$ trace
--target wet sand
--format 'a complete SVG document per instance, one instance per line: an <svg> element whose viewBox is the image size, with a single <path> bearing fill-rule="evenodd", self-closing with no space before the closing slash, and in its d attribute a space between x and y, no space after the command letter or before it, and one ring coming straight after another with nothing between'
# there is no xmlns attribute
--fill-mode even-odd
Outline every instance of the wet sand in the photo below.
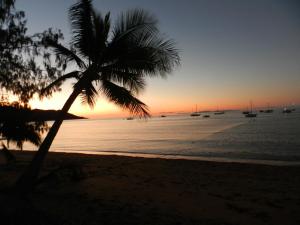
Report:
<svg viewBox="0 0 300 225"><path fill-rule="evenodd" d="M38 186L31 197L33 206L39 210L42 219L50 222L45 224L149 224L157 225L176 224L224 224L228 225L239 224L300 224L300 166L276 166L239 163L212 162L172 159L158 159L117 156L103 156L68 153L49 153L42 174L45 178ZM0 189L12 184L28 163L32 156L32 152L13 152L16 156L18 161L13 165L5 165L1 155L0 157Z"/></svg>

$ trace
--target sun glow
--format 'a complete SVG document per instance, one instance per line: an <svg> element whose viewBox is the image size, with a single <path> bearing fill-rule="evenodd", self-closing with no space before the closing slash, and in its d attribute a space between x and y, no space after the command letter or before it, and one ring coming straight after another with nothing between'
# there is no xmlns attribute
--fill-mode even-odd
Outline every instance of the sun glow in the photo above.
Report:
<svg viewBox="0 0 300 225"><path fill-rule="evenodd" d="M285 107L294 104L300 104L300 99L294 96L300 96L299 90L295 88L291 90L298 90L293 92L289 89L280 86L272 87L256 88L254 93L251 87L238 86L234 87L219 86L217 87L203 85L203 87L195 89L187 87L184 92L174 95L173 89L179 89L179 84L170 77L168 80L160 83L156 81L149 83L145 92L137 97L149 106L150 113L154 116L162 113L181 112L191 112L195 110L195 105L201 111L212 110L226 110L230 109L237 110L243 110L248 107L251 99L253 103L254 108L266 107L268 105L272 107ZM130 113L109 102L100 94L98 97L97 102L94 108L90 108L88 105L82 104L80 95L73 104L69 112L77 115L89 118L103 118L128 117ZM61 92L54 93L52 97L41 100L36 96L30 101L31 108L48 109L53 109L58 110L62 108L72 90L72 85L66 83L62 88Z"/></svg>
<svg viewBox="0 0 300 225"><path fill-rule="evenodd" d="M298 103L297 98L295 101L291 96L287 95L278 96L276 99L272 98L255 96L256 95L248 96L224 96L223 98L215 96L201 96L192 98L188 98L185 96L175 98L171 98L167 96L158 96L148 93L140 97L149 107L150 113L155 116L161 113L184 112L194 112L196 104L199 111L229 110L227 109L238 110L243 110L249 106L250 99L253 102L254 108L266 107L268 105L272 107L282 107ZM130 113L107 101L99 96L96 105L92 108L85 104L82 104L80 97L78 97L72 106L69 112L79 116L81 116L93 119L98 118L103 118L126 117L130 115ZM64 91L59 93L55 93L50 99L39 100L39 97L34 97L30 102L31 108L48 109L53 109L58 110L62 108L70 93L70 91Z"/></svg>

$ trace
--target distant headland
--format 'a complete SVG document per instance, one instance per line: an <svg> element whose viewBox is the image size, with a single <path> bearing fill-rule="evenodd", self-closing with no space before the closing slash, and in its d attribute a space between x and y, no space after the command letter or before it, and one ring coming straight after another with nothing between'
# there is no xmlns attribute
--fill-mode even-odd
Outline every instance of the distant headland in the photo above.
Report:
<svg viewBox="0 0 300 225"><path fill-rule="evenodd" d="M12 121L20 120L28 122L39 121L50 121L55 120L60 112L60 110L49 110L33 109L33 110L29 108L18 108L10 106L0 106L0 121L7 121L14 120ZM83 119L87 119L87 118L79 116L69 113L67 113L64 119L66 120Z"/></svg>

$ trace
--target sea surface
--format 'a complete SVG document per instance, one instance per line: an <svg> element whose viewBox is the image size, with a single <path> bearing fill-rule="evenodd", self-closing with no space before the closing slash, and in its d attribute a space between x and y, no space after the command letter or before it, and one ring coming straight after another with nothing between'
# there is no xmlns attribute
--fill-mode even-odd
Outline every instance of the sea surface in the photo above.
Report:
<svg viewBox="0 0 300 225"><path fill-rule="evenodd" d="M85 153L114 154L141 156L201 159L231 161L276 162L300 164L300 108L289 114L285 114L279 109L270 114L262 113L258 113L257 119L245 118L241 112L237 111L228 111L221 115L214 115L214 113L204 113L211 116L208 118L203 118L204 112L200 117L192 117L187 114L171 114L166 117L154 117L148 120L104 119L95 120L91 119L65 121L62 126L53 143L50 151L77 152ZM24 149L33 150L37 150L33 145L25 144Z"/></svg>

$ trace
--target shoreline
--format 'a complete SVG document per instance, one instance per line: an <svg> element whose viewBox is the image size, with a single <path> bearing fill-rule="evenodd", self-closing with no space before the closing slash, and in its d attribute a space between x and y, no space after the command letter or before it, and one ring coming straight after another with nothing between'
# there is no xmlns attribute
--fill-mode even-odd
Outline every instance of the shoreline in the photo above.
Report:
<svg viewBox="0 0 300 225"><path fill-rule="evenodd" d="M37 209L43 224L99 224L114 225L119 224L130 225L147 224L163 225L184 224L191 225L206 224L210 225L225 224L230 225L243 224L247 225L280 224L296 225L300 223L300 166L277 166L228 162L216 162L176 159L172 160L166 159L120 156L49 152L44 165L41 175L47 177L38 186L32 196L33 206ZM15 165L4 165L1 155L0 160L0 189L10 186L24 170L33 156L33 152L25 151L13 151L17 159ZM50 217L53 223L46 223Z"/></svg>
<svg viewBox="0 0 300 225"><path fill-rule="evenodd" d="M236 158L216 157L195 156L168 154L160 154L144 153L128 152L106 151L89 151L76 150L72 151L50 151L50 153L55 153L78 154L88 155L109 156L123 156L127 157L148 158L166 159L173 160L180 160L203 161L214 162L227 163L231 163L252 164L264 165L277 166L300 166L300 161L275 160L269 159L271 160L265 159L240 159ZM36 150L22 150L25 152L36 152ZM19 150L10 150L16 152Z"/></svg>

